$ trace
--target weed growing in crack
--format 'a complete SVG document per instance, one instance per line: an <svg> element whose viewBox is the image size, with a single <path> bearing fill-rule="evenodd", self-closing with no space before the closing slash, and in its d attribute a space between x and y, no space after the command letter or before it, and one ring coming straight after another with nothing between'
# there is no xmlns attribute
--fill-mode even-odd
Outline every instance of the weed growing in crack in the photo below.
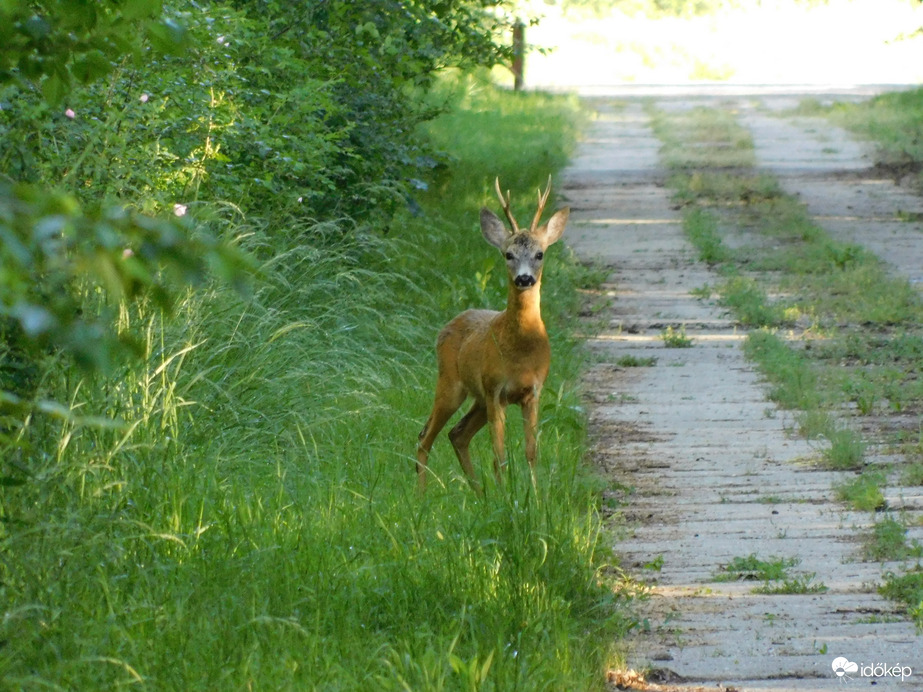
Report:
<svg viewBox="0 0 923 692"><path fill-rule="evenodd" d="M923 463L919 462L915 462L904 469L901 478L902 484L906 486L923 486Z"/></svg>
<svg viewBox="0 0 923 692"><path fill-rule="evenodd" d="M825 436L831 445L823 451L824 464L833 469L842 470L848 470L860 468L864 462L867 445L860 434L850 429L844 428L827 432Z"/></svg>
<svg viewBox="0 0 923 692"><path fill-rule="evenodd" d="M759 559L755 553L744 557L736 557L727 565L723 567L713 578L716 582L749 581L766 581L777 580L786 578L788 569L798 564L798 558L771 557L767 560Z"/></svg>
<svg viewBox="0 0 923 692"><path fill-rule="evenodd" d="M861 511L876 511L885 507L885 499L881 489L886 484L886 478L884 473L880 471L868 471L848 481L834 486L837 499L848 504L855 509Z"/></svg>
<svg viewBox="0 0 923 692"><path fill-rule="evenodd" d="M715 215L701 208L694 208L685 214L683 220L684 229L691 240L698 250L700 259L710 265L723 264L731 258L727 249L723 244L721 237L718 231L718 220Z"/></svg>
<svg viewBox="0 0 923 692"><path fill-rule="evenodd" d="M672 326L668 326L661 334L660 338L664 341L664 345L668 348L688 348L693 346L693 340L686 335L685 326L681 326L677 331Z"/></svg>
<svg viewBox="0 0 923 692"><path fill-rule="evenodd" d="M619 367L652 367L656 365L657 361L657 357L640 357L628 354L630 355L621 356L616 362Z"/></svg>
<svg viewBox="0 0 923 692"><path fill-rule="evenodd" d="M827 433L836 429L837 422L834 416L828 411L817 409L803 411L796 415L796 420L798 425L798 429L805 438L810 440L824 438Z"/></svg>
<svg viewBox="0 0 923 692"><path fill-rule="evenodd" d="M643 565L643 568L652 571L659 572L662 570L664 562L664 557L662 553L655 558L651 561Z"/></svg>
<svg viewBox="0 0 923 692"><path fill-rule="evenodd" d="M815 573L796 575L791 574L789 570L800 562L797 558L771 557L767 560L760 559L754 553L744 557L736 557L712 578L719 582L744 581L762 581L762 585L754 588L751 592L762 594L795 594L818 593L828 590L823 583L814 583Z"/></svg>
<svg viewBox="0 0 923 692"><path fill-rule="evenodd" d="M763 504L780 504L786 501L782 497L774 495L764 496L757 499L757 502Z"/></svg>
<svg viewBox="0 0 923 692"><path fill-rule="evenodd" d="M692 296L698 298L702 300L706 300L710 299L714 292L711 286L707 283L700 287L690 290L689 293Z"/></svg>
<svg viewBox="0 0 923 692"><path fill-rule="evenodd" d="M747 277L737 276L728 280L720 289L721 297L720 304L731 309L742 325L750 327L769 327L780 326L786 322L786 309L781 305L771 302L756 281Z"/></svg>
<svg viewBox="0 0 923 692"><path fill-rule="evenodd" d="M749 334L744 346L746 356L757 363L773 384L768 397L784 408L808 410L816 409L820 404L817 376L810 363L802 354L792 349L776 334L767 330L759 330Z"/></svg>
<svg viewBox="0 0 923 692"><path fill-rule="evenodd" d="M915 622L919 632L923 632L923 566L918 564L913 568L900 575L893 572L886 573L884 583L877 589L881 595L890 600L896 601L904 605L908 614Z"/></svg>
<svg viewBox="0 0 923 692"><path fill-rule="evenodd" d="M881 562L923 557L923 547L917 540L908 544L906 539L907 529L903 524L891 516L887 516L876 523L871 535L866 540L864 555L868 560Z"/></svg>
<svg viewBox="0 0 923 692"><path fill-rule="evenodd" d="M822 593L828 590L827 586L820 582L814 583L815 573L809 573L788 578L779 583L773 583L767 582L763 585L753 589L753 593L776 595L788 595L818 593Z"/></svg>

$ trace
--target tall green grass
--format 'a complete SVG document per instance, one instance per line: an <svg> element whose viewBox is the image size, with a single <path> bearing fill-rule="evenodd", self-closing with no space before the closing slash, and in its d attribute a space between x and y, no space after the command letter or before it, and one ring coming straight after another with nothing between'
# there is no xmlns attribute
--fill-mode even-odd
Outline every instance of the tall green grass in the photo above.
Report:
<svg viewBox="0 0 923 692"><path fill-rule="evenodd" d="M437 441L430 464L437 480L422 498L415 491L413 454L435 382L434 336L447 318L467 307L501 307L505 298L503 261L480 237L477 209L490 201L492 176L499 175L524 216L532 212L534 189L564 163L575 133L576 104L569 99L505 94L459 79L441 95L458 106L431 125L431 136L454 156L454 162L419 200L420 212L395 219L389 234L305 223L270 229L234 216L225 223L262 262L261 277L246 297L219 287L190 295L173 321L145 308L123 313L121 328L134 331L146 344L147 364L109 379L79 381L76 372L48 369L42 394L54 397L70 391L69 410L42 422L43 442L28 459L29 481L0 489L0 599L0 680L9 688L107 689L129 684L146 689L497 689L601 689L611 645L631 624L621 598L600 578L607 552L601 541L595 480L582 463L585 429L575 383L583 355L569 330L584 272L561 246L550 250L543 298L554 358L543 401L537 489L529 481L516 414L510 415L510 478L501 488L492 483L486 432L472 447L488 490L483 499L471 493L444 438ZM101 427L92 416L120 422Z"/></svg>

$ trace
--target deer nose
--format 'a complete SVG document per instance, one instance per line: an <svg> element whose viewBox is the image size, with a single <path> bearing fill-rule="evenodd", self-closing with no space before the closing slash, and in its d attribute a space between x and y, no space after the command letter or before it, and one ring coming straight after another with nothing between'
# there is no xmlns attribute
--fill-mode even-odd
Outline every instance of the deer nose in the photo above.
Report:
<svg viewBox="0 0 923 692"><path fill-rule="evenodd" d="M514 278L514 284L519 288L528 288L533 286L536 284L536 280L534 276L530 274L521 274Z"/></svg>

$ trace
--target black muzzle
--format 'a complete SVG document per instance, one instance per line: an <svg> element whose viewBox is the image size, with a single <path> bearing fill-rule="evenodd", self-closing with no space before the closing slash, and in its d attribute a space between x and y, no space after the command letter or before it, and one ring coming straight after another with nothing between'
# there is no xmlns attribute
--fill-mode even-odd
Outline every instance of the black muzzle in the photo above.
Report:
<svg viewBox="0 0 923 692"><path fill-rule="evenodd" d="M526 274L522 274L514 278L514 283L517 287L522 289L531 287L536 284L536 280L534 276Z"/></svg>

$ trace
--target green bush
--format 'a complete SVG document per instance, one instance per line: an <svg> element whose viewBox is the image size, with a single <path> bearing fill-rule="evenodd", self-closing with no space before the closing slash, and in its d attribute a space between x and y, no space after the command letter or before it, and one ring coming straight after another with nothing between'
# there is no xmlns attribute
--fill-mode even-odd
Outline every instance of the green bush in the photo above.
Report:
<svg viewBox="0 0 923 692"><path fill-rule="evenodd" d="M498 40L506 21L479 0L404 3L393 0L359 3L210 2L202 6L184 1L135 0L97 4L48 0L26 8L17 3L0 5L0 171L0 233L3 268L0 277L0 349L8 362L0 368L0 391L17 418L29 413L39 361L63 355L88 368L112 372L125 357L141 352L132 332L116 328L114 317L132 301L149 300L167 310L190 284L201 283L207 271L237 282L252 265L238 249L235 218L266 219L247 230L281 238L274 251L293 241L323 248L334 226L340 234L371 227L387 229L391 219L425 183L440 157L418 126L440 112L427 94L440 68L492 64L508 55ZM318 228L327 230L294 237L281 229ZM251 237L248 246L258 254L265 241Z"/></svg>

